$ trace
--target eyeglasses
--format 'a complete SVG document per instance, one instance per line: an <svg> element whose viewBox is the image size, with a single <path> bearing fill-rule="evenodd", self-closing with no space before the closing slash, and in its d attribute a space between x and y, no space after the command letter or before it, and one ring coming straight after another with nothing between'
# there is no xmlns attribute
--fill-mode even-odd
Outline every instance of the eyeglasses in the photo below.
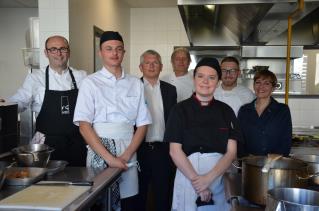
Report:
<svg viewBox="0 0 319 211"><path fill-rule="evenodd" d="M47 48L46 50L53 54L57 54L58 52L63 53L68 53L69 52L69 48L63 47L59 48L54 47L50 48Z"/></svg>
<svg viewBox="0 0 319 211"><path fill-rule="evenodd" d="M223 69L221 70L223 75L224 73L226 76L227 73L231 75L233 75L237 73L238 69Z"/></svg>

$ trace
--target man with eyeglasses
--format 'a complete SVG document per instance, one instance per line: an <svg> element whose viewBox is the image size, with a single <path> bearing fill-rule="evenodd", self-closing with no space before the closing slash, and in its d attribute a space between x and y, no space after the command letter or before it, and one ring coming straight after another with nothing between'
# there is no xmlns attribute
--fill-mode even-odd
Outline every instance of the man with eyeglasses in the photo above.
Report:
<svg viewBox="0 0 319 211"><path fill-rule="evenodd" d="M160 54L154 50L146 50L140 57L140 70L143 74L142 80L144 85L145 97L148 107L152 117L152 123L148 128L145 139L138 150L137 154L139 163L141 168L141 172L139 172L139 190L140 206L139 210L143 211L147 210L147 202L150 198L148 193L151 186L153 191L155 210L160 211L170 210L172 198L174 174L174 165L169 155L169 143L163 142L165 127L170 111L177 102L177 95L175 86L163 81L159 80L159 76L163 66Z"/></svg>
<svg viewBox="0 0 319 211"><path fill-rule="evenodd" d="M144 138L147 130L147 125L151 124L151 117L145 101L143 84L140 79L125 73L121 65L125 53L124 44L122 37L118 32L110 31L105 31L100 38L100 43L99 56L101 57L103 65L102 69L83 80L79 93L74 116L74 123L80 126L80 131L88 145L87 166L98 168L102 168L115 167L123 170L120 181L112 186L111 202L113 210L118 210L120 205L122 211L130 211L139 210L136 208L138 189L138 180L136 156L136 151ZM134 125L136 129L134 132Z"/></svg>
<svg viewBox="0 0 319 211"><path fill-rule="evenodd" d="M36 114L36 132L31 143L44 143L55 149L52 153L50 159L55 160L64 160L68 162L70 166L85 166L86 150L85 142L79 132L79 128L73 124L73 115L79 87L82 79L86 77L86 72L73 69L68 66L68 62L70 55L69 43L66 38L56 35L46 39L44 52L49 61L49 65L45 69L37 70L33 70L32 73L28 74L22 86L17 93L8 99L8 101L18 103L19 112L25 111L31 104L31 108Z"/></svg>
<svg viewBox="0 0 319 211"><path fill-rule="evenodd" d="M250 103L255 97L252 91L248 88L241 85L237 83L237 80L240 75L239 61L234 57L225 57L221 62L222 77L221 78L222 83L220 85L215 91L214 95L215 99L219 100L229 105L234 111L237 117L237 115L240 107L245 104Z"/></svg>

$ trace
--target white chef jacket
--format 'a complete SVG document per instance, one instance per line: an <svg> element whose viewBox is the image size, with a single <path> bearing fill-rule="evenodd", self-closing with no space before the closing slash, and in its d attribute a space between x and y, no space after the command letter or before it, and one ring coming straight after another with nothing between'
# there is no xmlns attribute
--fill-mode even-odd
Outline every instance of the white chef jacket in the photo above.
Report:
<svg viewBox="0 0 319 211"><path fill-rule="evenodd" d="M97 123L127 123L132 125L141 126L151 124L151 117L146 104L144 96L144 89L142 81L136 77L126 74L122 71L122 76L118 79L104 67L99 71L90 75L82 81L78 96L74 114L74 124L79 125L79 121L84 121L92 124Z"/></svg>
<svg viewBox="0 0 319 211"><path fill-rule="evenodd" d="M21 88L18 89L17 93L12 96L8 100L9 102L13 102L18 103L19 112L26 110L31 103L32 111L36 112L36 117L41 109L45 93L45 74L46 68L38 70L34 70L28 74ZM62 75L58 73L49 67L49 89L52 90L61 91L70 90L73 86L72 79L68 69L62 71ZM81 82L87 75L86 71L80 70L75 69L70 67L74 76L78 89Z"/></svg>
<svg viewBox="0 0 319 211"><path fill-rule="evenodd" d="M215 99L219 100L227 104L232 108L236 115L237 117L239 109L243 105L252 102L255 97L255 96L252 91L248 88L241 85L237 84L238 85L231 90L224 90L221 85L215 90L214 95Z"/></svg>
<svg viewBox="0 0 319 211"><path fill-rule="evenodd" d="M193 71L191 71L186 74L182 76L176 77L175 73L172 73L168 75L163 76L162 79L162 80L175 86L176 87L177 95L177 102L190 98L194 91L193 75Z"/></svg>
<svg viewBox="0 0 319 211"><path fill-rule="evenodd" d="M160 81L158 80L153 87L148 81L144 78L145 97L150 113L152 117L152 124L148 126L148 128L145 139L146 142L163 141L164 134L165 130L165 125L164 114L163 101L160 86Z"/></svg>

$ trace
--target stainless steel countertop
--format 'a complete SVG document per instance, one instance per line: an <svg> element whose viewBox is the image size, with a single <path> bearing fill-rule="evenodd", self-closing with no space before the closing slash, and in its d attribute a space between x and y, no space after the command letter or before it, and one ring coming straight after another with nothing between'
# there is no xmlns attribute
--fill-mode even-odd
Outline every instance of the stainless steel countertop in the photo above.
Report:
<svg viewBox="0 0 319 211"><path fill-rule="evenodd" d="M93 205L98 198L99 195L105 194L108 187L115 181L120 177L121 170L116 168L98 169L82 167L66 167L64 170L53 175L45 177L44 180L65 181L70 181L89 180L94 182L94 184L90 190L82 195L65 208L67 210L84 210L88 208ZM27 187L28 186L10 186L4 185L0 192L0 200L9 196Z"/></svg>

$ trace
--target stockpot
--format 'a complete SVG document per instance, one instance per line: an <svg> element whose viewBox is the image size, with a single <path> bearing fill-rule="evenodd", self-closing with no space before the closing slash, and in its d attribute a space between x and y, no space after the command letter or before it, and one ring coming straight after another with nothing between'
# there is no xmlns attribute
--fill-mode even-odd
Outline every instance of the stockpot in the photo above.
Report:
<svg viewBox="0 0 319 211"><path fill-rule="evenodd" d="M262 169L265 165L267 161L267 156L250 156L242 158L242 193L245 198L250 201L260 205L266 205L267 193L268 190L278 187L295 187L302 188L307 186L307 180L299 179L299 177L307 177L307 163L302 161L284 157L282 157L275 161L271 163L269 171L266 173L262 172Z"/></svg>
<svg viewBox="0 0 319 211"><path fill-rule="evenodd" d="M308 165L308 172L310 175L304 179L308 179L311 178L312 182L316 184L319 184L319 173L318 175L319 169L319 155L301 154L292 154L291 157L295 159L301 160L307 163Z"/></svg>
<svg viewBox="0 0 319 211"><path fill-rule="evenodd" d="M266 211L318 211L319 209L319 192L305 189L295 188L275 188L275 189L268 190Z"/></svg>

